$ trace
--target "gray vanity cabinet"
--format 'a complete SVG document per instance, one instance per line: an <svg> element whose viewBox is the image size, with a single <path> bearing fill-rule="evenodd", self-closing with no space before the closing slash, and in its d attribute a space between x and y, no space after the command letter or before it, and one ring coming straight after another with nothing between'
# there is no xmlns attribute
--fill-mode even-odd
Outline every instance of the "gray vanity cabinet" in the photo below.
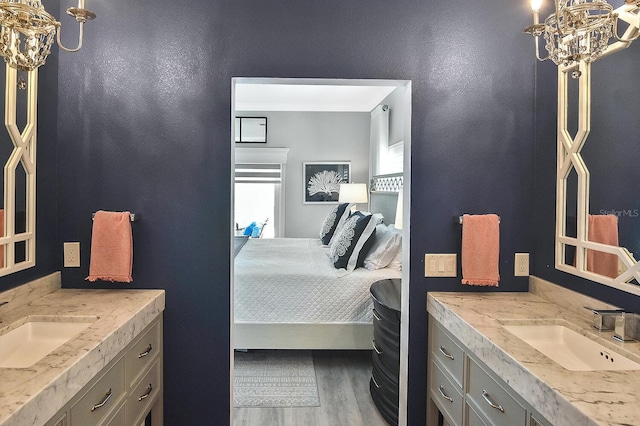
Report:
<svg viewBox="0 0 640 426"><path fill-rule="evenodd" d="M445 425L452 426L551 426L503 381L439 323L430 315L429 320L429 345L427 425L437 425L439 413L443 416Z"/></svg>
<svg viewBox="0 0 640 426"><path fill-rule="evenodd" d="M148 326L92 380L84 388L78 392L64 408L45 425L48 426L122 426L126 425L137 426L145 423L145 419L150 411L153 426L161 426L163 422L163 382L162 378L163 344L162 315Z"/></svg>

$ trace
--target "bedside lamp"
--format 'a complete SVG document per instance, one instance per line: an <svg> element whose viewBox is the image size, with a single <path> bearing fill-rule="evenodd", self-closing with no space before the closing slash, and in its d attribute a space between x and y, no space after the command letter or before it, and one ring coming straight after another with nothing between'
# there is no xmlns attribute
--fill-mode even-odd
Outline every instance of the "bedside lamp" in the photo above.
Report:
<svg viewBox="0 0 640 426"><path fill-rule="evenodd" d="M367 188L366 184L362 183L346 183L340 184L339 201L341 203L368 203L368 197ZM353 212L356 208L355 204L352 208Z"/></svg>

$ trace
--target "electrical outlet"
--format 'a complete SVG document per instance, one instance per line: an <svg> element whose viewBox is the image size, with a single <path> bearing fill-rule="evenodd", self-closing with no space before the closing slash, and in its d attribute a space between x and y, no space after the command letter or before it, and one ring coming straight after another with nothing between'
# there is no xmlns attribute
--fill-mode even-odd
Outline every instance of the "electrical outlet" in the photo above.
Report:
<svg viewBox="0 0 640 426"><path fill-rule="evenodd" d="M529 276L529 253L515 253L514 264L514 276Z"/></svg>
<svg viewBox="0 0 640 426"><path fill-rule="evenodd" d="M64 254L64 267L80 267L80 242L63 242Z"/></svg>

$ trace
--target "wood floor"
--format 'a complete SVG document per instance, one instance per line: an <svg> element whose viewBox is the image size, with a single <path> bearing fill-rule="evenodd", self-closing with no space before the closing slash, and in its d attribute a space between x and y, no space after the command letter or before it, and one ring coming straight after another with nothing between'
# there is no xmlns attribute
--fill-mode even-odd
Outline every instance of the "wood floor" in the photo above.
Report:
<svg viewBox="0 0 640 426"><path fill-rule="evenodd" d="M313 351L313 356L321 407L271 408L234 408L234 426L366 426L388 426L378 412L371 398L369 390L369 380L371 376L371 351Z"/></svg>

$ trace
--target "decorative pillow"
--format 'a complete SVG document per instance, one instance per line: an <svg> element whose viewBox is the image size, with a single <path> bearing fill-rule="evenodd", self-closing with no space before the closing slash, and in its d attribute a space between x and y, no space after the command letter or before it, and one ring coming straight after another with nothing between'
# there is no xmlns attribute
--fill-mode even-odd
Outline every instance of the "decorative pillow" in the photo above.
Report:
<svg viewBox="0 0 640 426"><path fill-rule="evenodd" d="M401 247L402 238L401 231L391 226L387 226L383 224L378 224L376 228L372 246L364 260L364 267L369 270L374 270L384 268L391 262L398 251Z"/></svg>
<svg viewBox="0 0 640 426"><path fill-rule="evenodd" d="M341 228L344 223L349 217L352 204L344 203L336 206L329 214L326 218L320 230L320 239L324 245L329 245L337 229Z"/></svg>
<svg viewBox="0 0 640 426"><path fill-rule="evenodd" d="M375 235L376 224L380 217L380 214L366 215L359 212L354 212L347 220L339 231L337 231L330 245L328 254L335 267L339 269L345 269L349 272L353 271L356 267L361 266L368 251L373 241L372 236Z"/></svg>

